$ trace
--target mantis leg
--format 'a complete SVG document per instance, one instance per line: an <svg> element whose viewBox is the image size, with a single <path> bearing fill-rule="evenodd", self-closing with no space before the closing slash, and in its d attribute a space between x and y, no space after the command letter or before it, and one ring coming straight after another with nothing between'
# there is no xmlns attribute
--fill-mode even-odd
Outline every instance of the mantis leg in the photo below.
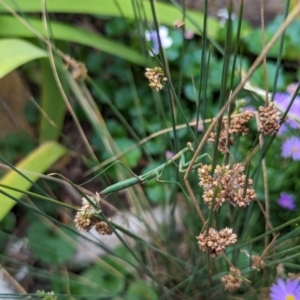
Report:
<svg viewBox="0 0 300 300"><path fill-rule="evenodd" d="M192 161L186 162L185 161L185 156L183 155L182 154L179 166L179 171L182 172L186 172L186 171L189 166L191 162ZM201 163L199 162L205 157L209 158L211 161L211 158L208 153L205 153L197 157L192 167L192 169L194 169L198 167Z"/></svg>
<svg viewBox="0 0 300 300"><path fill-rule="evenodd" d="M169 160L165 163L154 169L146 173L139 176L133 177L114 184L101 191L100 194L108 194L119 191L139 183L141 184L146 182L154 178L158 178L160 177L163 170L168 166L173 163L188 151L193 151L191 144L188 144L188 146L179 152L175 155Z"/></svg>

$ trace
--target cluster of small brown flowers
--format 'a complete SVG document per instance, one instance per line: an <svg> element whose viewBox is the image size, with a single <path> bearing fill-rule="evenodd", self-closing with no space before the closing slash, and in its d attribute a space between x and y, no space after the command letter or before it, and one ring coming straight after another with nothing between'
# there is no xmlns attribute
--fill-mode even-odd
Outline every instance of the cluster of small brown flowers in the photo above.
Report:
<svg viewBox="0 0 300 300"><path fill-rule="evenodd" d="M221 278L222 283L223 282L225 289L231 292L236 290L240 287L242 283L242 279L238 276L241 276L241 271L238 269L234 267L230 267L230 271L232 274L225 275L225 276Z"/></svg>
<svg viewBox="0 0 300 300"><path fill-rule="evenodd" d="M148 77L149 83L150 81L149 85L152 89L158 92L163 89L164 85L167 80L161 67L156 67L152 69L150 68L146 68L146 70L145 75L147 79Z"/></svg>
<svg viewBox="0 0 300 300"><path fill-rule="evenodd" d="M65 65L66 69L70 70L73 78L78 81L83 81L87 76L87 69L85 65L81 62L78 62L72 58L68 56L64 58L65 62Z"/></svg>
<svg viewBox="0 0 300 300"><path fill-rule="evenodd" d="M254 112L246 111L237 116L233 116L233 117L231 120L229 130L228 130L230 134L236 134L241 133L243 136L248 134L249 133L249 129L246 125L254 116Z"/></svg>
<svg viewBox="0 0 300 300"><path fill-rule="evenodd" d="M228 148L229 146L234 144L234 138L231 134L237 134L241 133L243 135L247 135L249 131L249 130L246 125L250 119L254 118L254 113L249 111L247 111L242 113L237 116L233 116L228 127L228 120L225 118L222 120L220 136L219 137L218 146L218 150L223 154L227 153L228 152ZM216 134L215 132L211 132L208 141L210 142L214 142L216 138Z"/></svg>
<svg viewBox="0 0 300 300"><path fill-rule="evenodd" d="M293 273L289 272L286 274L284 265L281 263L279 263L276 268L277 273L277 277L281 277L285 278L287 277L292 280L300 280L300 273Z"/></svg>
<svg viewBox="0 0 300 300"><path fill-rule="evenodd" d="M112 234L112 230L111 229L107 223L103 221L100 221L97 217L101 212L101 210L96 209L86 198L82 198L82 206L75 216L74 221L76 228L81 231L85 231L88 232L94 225L96 230L99 234L105 235L103 234ZM101 199L99 195L98 193L95 197L87 196L91 202L92 202L96 205L98 205Z"/></svg>
<svg viewBox="0 0 300 300"><path fill-rule="evenodd" d="M252 266L251 264L252 269L259 271L264 268L265 264L264 260L262 260L261 256L257 255L255 255L251 257Z"/></svg>
<svg viewBox="0 0 300 300"><path fill-rule="evenodd" d="M277 276L280 277L284 277L286 276L284 266L282 263L279 263L276 268Z"/></svg>
<svg viewBox="0 0 300 300"><path fill-rule="evenodd" d="M245 189L246 181L246 176L242 172L244 171L244 167L239 164L234 164L231 170L229 165L225 166L217 165L213 175L211 173L211 166L207 165L201 165L198 170L199 179L200 179L199 185L203 188L203 200L210 208L212 204L214 198L215 200L215 209L218 209L223 203L227 202L239 208L244 208L249 205L250 202L256 200L256 195L255 191L251 187L253 183L252 179L248 179L246 191Z"/></svg>
<svg viewBox="0 0 300 300"><path fill-rule="evenodd" d="M102 235L110 235L114 232L112 230L106 222L102 221L101 221L97 223L96 222L95 228L98 233Z"/></svg>
<svg viewBox="0 0 300 300"><path fill-rule="evenodd" d="M227 121L228 120L224 119L222 121L222 128L219 136L218 145L218 150L223 154L227 153L228 151L228 147L234 144L234 140L233 136L230 136L229 133ZM218 135L214 132L211 132L208 141L210 142L214 142L216 139L216 135Z"/></svg>
<svg viewBox="0 0 300 300"><path fill-rule="evenodd" d="M196 238L198 241L198 245L200 250L204 252L206 252L210 254L212 258L214 258L221 254L225 249L227 247L236 243L237 241L237 235L233 233L232 234L232 229L226 227L226 228L222 229L218 231L212 228L209 229L208 234L204 233L200 233Z"/></svg>
<svg viewBox="0 0 300 300"><path fill-rule="evenodd" d="M260 123L258 127L259 127L259 131L263 133L265 135L271 135L276 134L280 126L279 122L280 118L280 114L278 110L274 107L274 102L271 102L265 107L260 106L258 110L259 110L259 121Z"/></svg>

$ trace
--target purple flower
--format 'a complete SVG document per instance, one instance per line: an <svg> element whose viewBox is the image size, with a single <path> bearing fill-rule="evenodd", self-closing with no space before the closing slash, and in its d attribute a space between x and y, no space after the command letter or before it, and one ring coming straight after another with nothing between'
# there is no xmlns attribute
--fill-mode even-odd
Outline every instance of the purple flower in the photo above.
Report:
<svg viewBox="0 0 300 300"><path fill-rule="evenodd" d="M153 51L149 51L149 53L151 56L159 54L159 45L157 33L155 30L146 30L145 33L145 37L148 42L151 42L152 50ZM159 34L161 42L163 48L169 48L173 44L173 40L172 39L168 34L169 32L167 27L165 26L160 26L159 29Z"/></svg>
<svg viewBox="0 0 300 300"><path fill-rule="evenodd" d="M281 156L285 158L291 157L294 160L300 160L300 138L294 136L294 137L287 138L282 145L282 149Z"/></svg>
<svg viewBox="0 0 300 300"><path fill-rule="evenodd" d="M300 127L300 124L295 121L296 118L296 120L300 120L300 96L297 96L294 101L288 113L289 119L287 119L286 123L288 123L292 128L296 129ZM285 93L276 93L274 97L274 101L275 103L282 112L284 112L287 108L288 107L292 97L292 95Z"/></svg>
<svg viewBox="0 0 300 300"><path fill-rule="evenodd" d="M241 111L246 112L247 111L252 112L256 112L256 108L253 106L249 105L242 108L244 109Z"/></svg>
<svg viewBox="0 0 300 300"><path fill-rule="evenodd" d="M185 39L189 39L187 40L192 39L193 39L195 34L194 33L192 30L185 30L184 35Z"/></svg>
<svg viewBox="0 0 300 300"><path fill-rule="evenodd" d="M284 123L282 124L281 125L277 133L277 135L282 135L283 133L288 131L288 126Z"/></svg>
<svg viewBox="0 0 300 300"><path fill-rule="evenodd" d="M284 192L283 191L280 195L280 197L277 201L280 206L288 210L296 210L296 206L294 196Z"/></svg>
<svg viewBox="0 0 300 300"><path fill-rule="evenodd" d="M300 82L294 82L290 84L289 84L286 89L286 91L290 94L294 94Z"/></svg>
<svg viewBox="0 0 300 300"><path fill-rule="evenodd" d="M169 160L175 155L174 152L173 152L169 150L168 149L165 153L166 159Z"/></svg>
<svg viewBox="0 0 300 300"><path fill-rule="evenodd" d="M270 300L300 300L300 281L296 279L296 280L287 279L286 282L283 279L279 278L276 284L274 283L270 288Z"/></svg>

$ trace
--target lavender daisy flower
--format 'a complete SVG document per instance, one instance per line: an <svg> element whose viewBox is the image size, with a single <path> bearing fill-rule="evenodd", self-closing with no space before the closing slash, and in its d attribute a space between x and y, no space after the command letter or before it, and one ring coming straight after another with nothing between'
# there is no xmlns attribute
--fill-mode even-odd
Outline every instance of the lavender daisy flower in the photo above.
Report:
<svg viewBox="0 0 300 300"><path fill-rule="evenodd" d="M287 279L286 282L283 279L279 278L276 284L274 283L270 288L270 300L300 300L300 281L298 280L293 280Z"/></svg>
<svg viewBox="0 0 300 300"><path fill-rule="evenodd" d="M281 156L285 158L289 158L290 157L294 160L300 160L300 138L294 136L294 137L287 138L282 145L282 149Z"/></svg>
<svg viewBox="0 0 300 300"><path fill-rule="evenodd" d="M159 43L157 33L155 30L146 30L145 33L145 37L148 42L151 42L152 50L153 51L149 51L149 53L151 56L159 54ZM172 38L168 35L169 33L168 28L165 26L160 26L159 29L159 34L161 42L163 48L170 48L173 43L173 42Z"/></svg>
<svg viewBox="0 0 300 300"><path fill-rule="evenodd" d="M277 201L279 205L285 209L290 210L296 210L296 207L295 200L294 196L284 192L283 191L280 195L280 197Z"/></svg>
<svg viewBox="0 0 300 300"><path fill-rule="evenodd" d="M285 123L286 123L291 127L297 130L300 126L300 124L295 121L295 120L299 120L300 122L300 96L297 96L294 101L289 111L288 116L289 117ZM292 97L290 94L284 93L276 93L274 97L274 101L280 110L284 112L287 108L288 107ZM285 130L280 131L284 133Z"/></svg>
<svg viewBox="0 0 300 300"><path fill-rule="evenodd" d="M298 123L295 121L291 119L287 119L281 126L279 130L278 131L278 135L284 134L283 133L288 131L289 128L298 129L299 127Z"/></svg>

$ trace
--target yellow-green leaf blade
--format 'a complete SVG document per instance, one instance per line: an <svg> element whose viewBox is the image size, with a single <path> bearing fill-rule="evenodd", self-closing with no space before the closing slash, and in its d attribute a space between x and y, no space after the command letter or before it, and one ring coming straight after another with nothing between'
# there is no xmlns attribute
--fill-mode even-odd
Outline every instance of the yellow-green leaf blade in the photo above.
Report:
<svg viewBox="0 0 300 300"><path fill-rule="evenodd" d="M24 173L31 181L35 182L39 178L39 174L43 173L60 158L67 153L67 149L55 142L48 142L43 144L33 151L26 157L15 166L18 170L24 170L33 172L38 174ZM1 179L0 183L3 184L14 187L24 190L29 190L32 185L29 181L19 174L13 170L11 170ZM10 198L0 193L0 222L16 203ZM23 194L19 192L8 189L2 188L5 192L9 194L13 197L19 199L21 198Z"/></svg>
<svg viewBox="0 0 300 300"><path fill-rule="evenodd" d="M47 12L73 13L98 14L101 16L123 16L130 19L135 19L136 15L135 10L132 4L132 0L117 0L113 1L101 0L87 0L83 1L65 0L47 0ZM182 19L183 13L173 5L157 1L156 1L155 5L160 23L163 23L172 27L175 21ZM22 12L40 12L42 8L40 1L33 0L19 1L17 4L9 0L4 0L8 5L17 11ZM209 36L212 38L216 36L219 29L218 22L215 20L209 19L207 28ZM151 6L149 0L140 1L144 13L148 21L153 21ZM203 13L190 10L186 10L186 15L192 17L195 23L203 25ZM198 33L198 30L193 22L186 18L186 23L185 25L186 29L191 29ZM7 12L6 8L0 4L0 11Z"/></svg>
<svg viewBox="0 0 300 300"><path fill-rule="evenodd" d="M24 40L18 39L4 39L0 41L0 59L1 63L0 74L0 78L4 77L4 76L12 71L18 67L32 60L43 57L47 57L47 52L40 48Z"/></svg>
<svg viewBox="0 0 300 300"><path fill-rule="evenodd" d="M53 39L73 42L87 46L89 46L99 50L122 58L136 64L144 66L146 65L146 60L142 54L118 42L113 41L98 34L93 33L86 30L60 23L51 21L51 34ZM34 38L35 36L33 32L32 32L15 18L10 16L0 16L0 36L9 37L15 37ZM44 26L42 21L34 18L26 18L30 25L42 35L46 37Z"/></svg>

